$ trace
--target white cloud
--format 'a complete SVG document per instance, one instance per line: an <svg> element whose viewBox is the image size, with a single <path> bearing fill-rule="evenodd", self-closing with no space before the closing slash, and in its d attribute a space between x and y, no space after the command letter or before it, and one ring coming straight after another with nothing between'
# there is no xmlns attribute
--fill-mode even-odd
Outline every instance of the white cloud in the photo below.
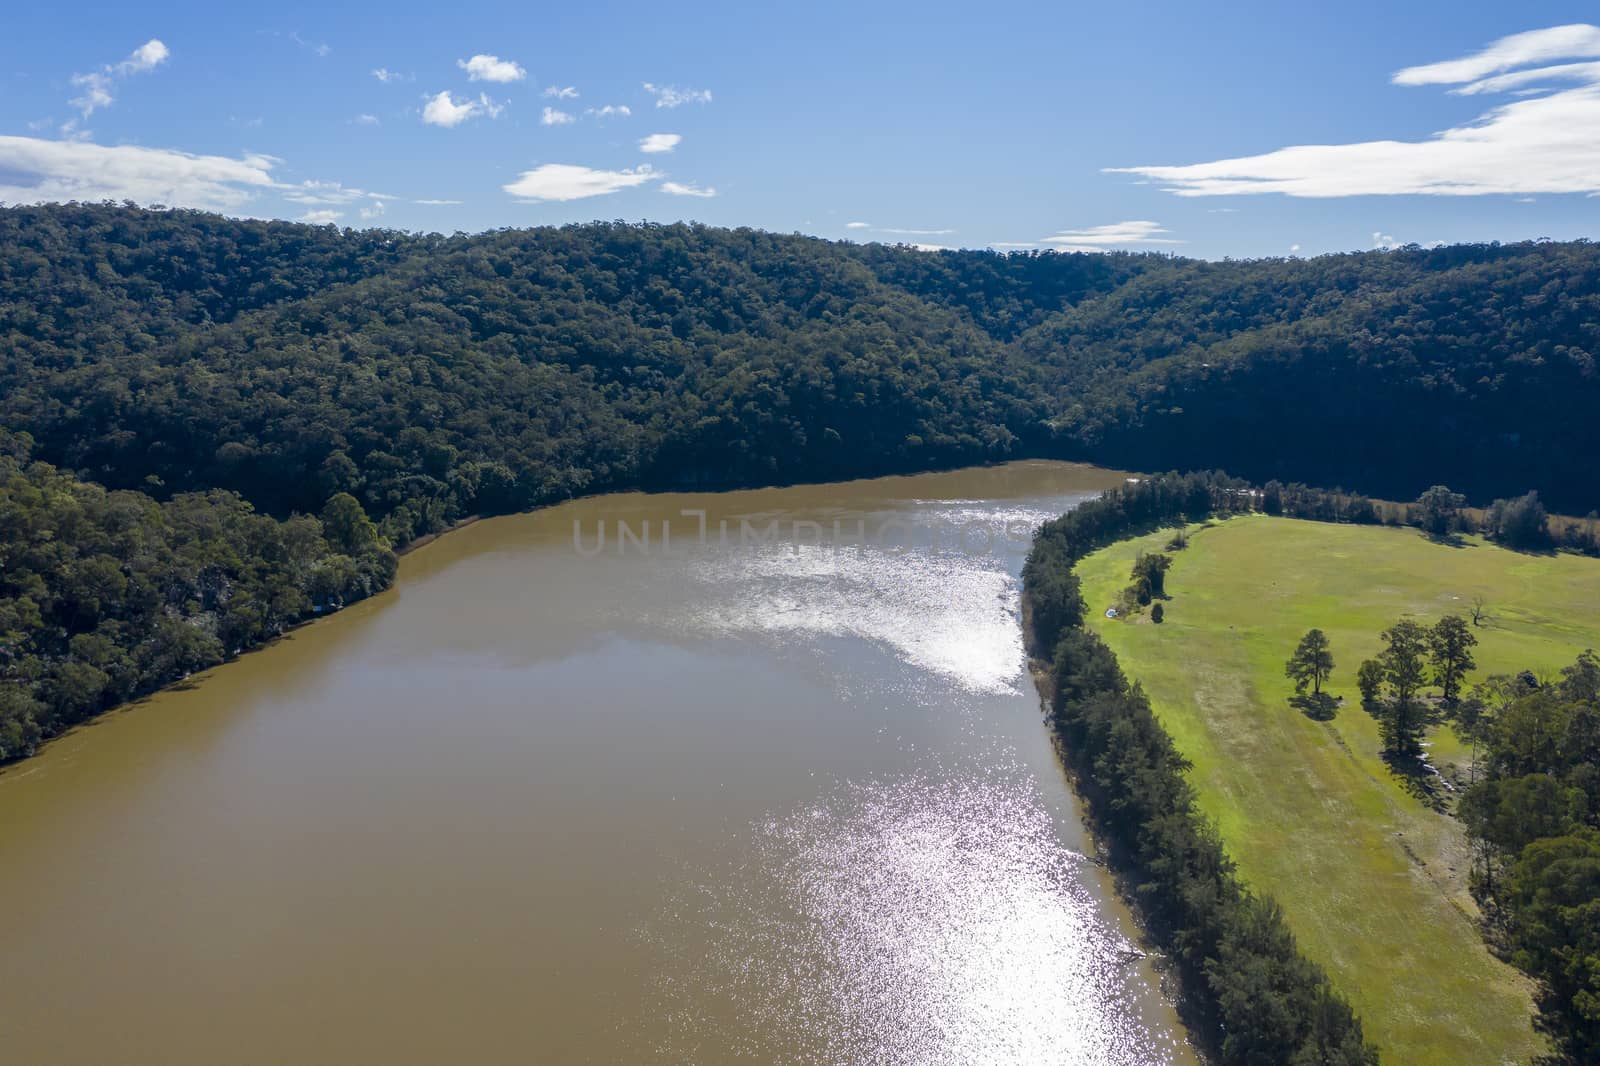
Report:
<svg viewBox="0 0 1600 1066"><path fill-rule="evenodd" d="M385 214L386 206L382 199L374 199L368 205L361 208L358 215L365 220L369 220L377 218Z"/></svg>
<svg viewBox="0 0 1600 1066"><path fill-rule="evenodd" d="M1548 87L1538 84L1556 81L1591 83L1600 81L1600 62L1562 64L1517 71L1483 79L1448 90L1453 95L1477 95L1504 92L1513 92L1518 95L1527 95L1534 91L1548 91ZM1536 90L1528 90L1527 86L1536 86Z"/></svg>
<svg viewBox="0 0 1600 1066"><path fill-rule="evenodd" d="M344 216L342 212L324 209L310 211L301 216L298 221L319 225L335 223Z"/></svg>
<svg viewBox="0 0 1600 1066"><path fill-rule="evenodd" d="M461 205L463 201L456 199L418 199L413 201L415 204L431 206L446 206Z"/></svg>
<svg viewBox="0 0 1600 1066"><path fill-rule="evenodd" d="M572 114L547 106L543 110L540 121L542 125L550 126L571 124L576 121Z"/></svg>
<svg viewBox="0 0 1600 1066"><path fill-rule="evenodd" d="M1290 246L1289 251L1291 255L1299 253L1302 247L1298 242Z"/></svg>
<svg viewBox="0 0 1600 1066"><path fill-rule="evenodd" d="M115 101L111 91L112 81L109 75L97 72L87 74L75 74L71 79L72 85L83 90L82 95L69 100L70 105L79 109L82 117L86 119L96 110L109 105Z"/></svg>
<svg viewBox="0 0 1600 1066"><path fill-rule="evenodd" d="M133 146L108 147L76 141L57 141L15 136L0 136L0 201L16 203L117 200L222 211L239 209L260 191L276 187L270 172L278 160L266 155L249 155L236 159Z"/></svg>
<svg viewBox="0 0 1600 1066"><path fill-rule="evenodd" d="M477 54L466 60L459 60L456 65L467 73L470 81L486 81L500 83L507 83L524 80L527 76L527 71L514 61L501 59L495 55Z"/></svg>
<svg viewBox="0 0 1600 1066"><path fill-rule="evenodd" d="M152 70L170 57L170 51L160 39L151 39L132 52L128 58L115 66L114 71L119 76L148 72Z"/></svg>
<svg viewBox="0 0 1600 1066"><path fill-rule="evenodd" d="M587 108L584 113L591 116L602 119L614 117L626 117L631 115L631 109L626 105L606 105L599 108Z"/></svg>
<svg viewBox="0 0 1600 1066"><path fill-rule="evenodd" d="M370 71L371 76L383 83L387 83L404 80L408 80L401 73L381 67Z"/></svg>
<svg viewBox="0 0 1600 1066"><path fill-rule="evenodd" d="M532 170L523 172L517 180L502 187L506 192L522 202L567 201L609 194L660 179L665 176L646 165L626 170L604 170L569 164L545 164Z"/></svg>
<svg viewBox="0 0 1600 1066"><path fill-rule="evenodd" d="M1554 63L1550 61L1600 57L1600 26L1567 25L1508 36L1467 57L1402 69L1391 80L1401 86L1455 85L1451 92L1465 96L1515 91L1520 98L1488 110L1468 124L1447 129L1421 141L1382 140L1347 144L1291 146L1258 155L1189 165L1113 168L1111 172L1137 174L1182 197L1272 193L1301 197L1416 194L1441 195L1600 193L1600 62Z"/></svg>
<svg viewBox="0 0 1600 1066"><path fill-rule="evenodd" d="M113 87L116 81L133 74L150 72L170 57L170 51L162 41L153 38L137 48L125 59L115 64L107 64L98 71L72 75L71 84L83 90L81 95L70 100L70 104L79 109L82 118L86 119L96 110L114 103ZM68 123L63 132L70 132L75 123Z"/></svg>
<svg viewBox="0 0 1600 1066"><path fill-rule="evenodd" d="M563 87L549 86L543 90L543 96L560 100L577 99L580 95L578 90L572 86Z"/></svg>
<svg viewBox="0 0 1600 1066"><path fill-rule="evenodd" d="M640 151L648 154L669 153L682 141L681 135L673 133L654 133L639 140L638 145Z"/></svg>
<svg viewBox="0 0 1600 1066"><path fill-rule="evenodd" d="M1375 230L1372 234L1373 247L1384 249L1391 249L1400 246L1401 242L1397 241L1392 235L1384 233Z"/></svg>
<svg viewBox="0 0 1600 1066"><path fill-rule="evenodd" d="M493 102L485 95L481 94L477 100L464 98L459 101L453 99L447 89L429 98L422 114L423 122L451 129L478 115L486 115L491 118L498 117L504 105Z"/></svg>
<svg viewBox="0 0 1600 1066"><path fill-rule="evenodd" d="M916 229L879 227L876 231L894 235L921 236L936 236L953 234L955 229Z"/></svg>
<svg viewBox="0 0 1600 1066"><path fill-rule="evenodd" d="M1127 244L1176 244L1184 242L1164 236L1169 231L1159 223L1146 220L1134 220L1073 230L1063 230L1038 242L1066 251L1096 251Z"/></svg>
<svg viewBox="0 0 1600 1066"><path fill-rule="evenodd" d="M1478 53L1464 58L1402 69L1393 76L1393 83L1401 85L1457 84L1474 81L1493 73L1561 58L1600 57L1600 28L1583 24L1571 24L1511 35L1497 40Z"/></svg>
<svg viewBox="0 0 1600 1066"><path fill-rule="evenodd" d="M363 113L358 115L350 121L356 124L370 126L376 126L381 124L380 119L376 116L369 113Z"/></svg>
<svg viewBox="0 0 1600 1066"><path fill-rule="evenodd" d="M673 181L666 181L661 186L661 191L670 195L703 198L711 198L717 196L717 190L713 187L703 187L697 186L692 183L681 183Z"/></svg>
<svg viewBox="0 0 1600 1066"><path fill-rule="evenodd" d="M364 198L388 199L393 197L344 186L338 182L307 180L295 186L285 187L284 199L297 204L314 205L331 205L348 204Z"/></svg>
<svg viewBox="0 0 1600 1066"><path fill-rule="evenodd" d="M870 224L862 221L852 221L846 223L846 228L851 229L863 229L870 228Z"/></svg>
<svg viewBox="0 0 1600 1066"><path fill-rule="evenodd" d="M675 108L688 103L706 104L712 102L712 92L704 89L685 89L669 86L660 86L647 82L642 84L645 90L656 98L656 107L661 108Z"/></svg>
<svg viewBox="0 0 1600 1066"><path fill-rule="evenodd" d="M306 40L297 32L291 32L288 36L296 44L312 52L320 58L324 58L331 54L332 49L327 43Z"/></svg>

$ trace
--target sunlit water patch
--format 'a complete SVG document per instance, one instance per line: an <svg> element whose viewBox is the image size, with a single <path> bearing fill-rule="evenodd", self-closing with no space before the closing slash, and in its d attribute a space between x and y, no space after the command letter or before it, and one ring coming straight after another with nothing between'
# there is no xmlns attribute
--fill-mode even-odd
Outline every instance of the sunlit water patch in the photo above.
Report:
<svg viewBox="0 0 1600 1066"><path fill-rule="evenodd" d="M999 557L952 551L896 551L826 546L785 546L736 553L700 565L694 575L706 588L689 623L715 635L763 634L790 637L854 637L886 646L910 665L937 675L973 693L1015 692L1023 671L1023 648L1017 619L1018 583Z"/></svg>
<svg viewBox="0 0 1600 1066"><path fill-rule="evenodd" d="M949 780L922 777L844 788L815 804L758 827L755 844L731 869L710 871L696 896L675 909L673 919L707 923L715 933L706 954L662 990L664 1011L676 1020L670 1056L730 1053L767 1061L908 1064L986 1063L1137 1064L1167 1062L1172 1049L1127 1017L1123 1003L1141 991L1134 947L1113 930L1080 880L1084 859L1062 847L1055 826L1030 779L1020 773L998 772ZM742 1015L727 1031L755 1035L728 1049L714 1020L672 1001L682 987L716 991Z"/></svg>

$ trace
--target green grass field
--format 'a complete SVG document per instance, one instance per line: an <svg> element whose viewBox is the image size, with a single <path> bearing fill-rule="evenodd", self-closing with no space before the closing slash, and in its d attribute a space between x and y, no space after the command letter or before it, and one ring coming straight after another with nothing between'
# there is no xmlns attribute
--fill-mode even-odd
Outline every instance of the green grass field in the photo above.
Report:
<svg viewBox="0 0 1600 1066"><path fill-rule="evenodd" d="M1600 647L1600 562L1571 555L1520 555L1473 539L1458 547L1432 543L1414 530L1346 526L1250 515L1195 531L1168 573L1165 622L1107 620L1103 611L1118 601L1138 550L1162 550L1173 530L1118 543L1079 562L1092 627L1114 648L1127 675L1143 683L1161 719L1193 766L1190 777L1246 881L1280 901L1305 953L1325 965L1356 1008L1387 1063L1440 1064L1526 1062L1543 1046L1532 1030L1530 988L1520 974L1488 953L1475 924L1477 909L1467 890L1468 848L1459 823L1413 796L1381 759L1378 723L1359 706L1355 668L1378 650L1380 630L1406 614L1428 623L1452 611L1466 616L1474 594L1488 598L1488 624L1480 629L1475 678L1524 668L1554 672L1587 647ZM1301 635L1314 626L1329 634L1337 666L1327 691L1347 698L1333 721L1314 721L1287 703L1294 690L1282 667ZM1430 734L1434 764L1466 763L1468 751L1447 729Z"/></svg>

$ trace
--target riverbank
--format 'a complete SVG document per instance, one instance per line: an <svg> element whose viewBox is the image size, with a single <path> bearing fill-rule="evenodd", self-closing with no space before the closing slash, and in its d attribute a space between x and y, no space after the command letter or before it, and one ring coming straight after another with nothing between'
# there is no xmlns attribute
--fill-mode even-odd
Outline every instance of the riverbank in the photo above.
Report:
<svg viewBox="0 0 1600 1066"><path fill-rule="evenodd" d="M1488 604L1472 679L1530 668L1553 673L1600 639L1600 561L1573 554L1518 554L1470 537L1455 546L1432 542L1416 531L1253 516L1236 518L1191 533L1188 548L1173 553L1161 625L1107 619L1138 553L1163 550L1172 531L1118 541L1079 563L1090 627L1114 650L1130 676L1139 679L1180 752L1195 764L1188 777L1246 880L1278 899L1307 954L1325 965L1350 996L1380 1047L1407 1064L1530 1060L1543 1046L1533 1030L1529 981L1485 948L1467 881L1471 859L1460 822L1430 805L1381 759L1378 723L1361 708L1354 681L1356 665L1378 651L1379 633L1403 615L1429 622L1447 613L1468 614L1475 595ZM1331 641L1337 667L1326 689L1344 700L1332 721L1314 721L1292 707L1282 664L1307 629L1320 627ZM1447 726L1431 731L1430 761L1447 776L1467 777L1469 752Z"/></svg>
<svg viewBox="0 0 1600 1066"><path fill-rule="evenodd" d="M1085 626L1086 605L1074 567L1095 548L1134 531L1252 509L1256 497L1244 484L1218 474L1160 476L1116 489L1041 527L1024 569L1023 622L1031 652L1049 669L1050 719L1094 823L1111 845L1110 860L1131 884L1151 935L1171 951L1193 1005L1191 1032L1225 1062L1315 1062L1366 1066L1377 1061L1376 1051L1365 1041L1362 1024L1319 966L1301 955L1276 903L1241 884L1212 824L1198 808L1185 775L1190 766L1157 719L1141 686L1125 676L1110 648Z"/></svg>

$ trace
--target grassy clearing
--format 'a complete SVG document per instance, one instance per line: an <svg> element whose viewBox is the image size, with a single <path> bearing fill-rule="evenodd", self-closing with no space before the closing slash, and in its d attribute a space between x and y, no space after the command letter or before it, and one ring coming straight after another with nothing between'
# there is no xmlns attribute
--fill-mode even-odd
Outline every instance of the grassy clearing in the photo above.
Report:
<svg viewBox="0 0 1600 1066"><path fill-rule="evenodd" d="M1520 555L1471 539L1459 548L1432 543L1413 530L1344 526L1250 515L1195 531L1168 574L1165 622L1107 620L1102 612L1118 600L1138 550L1163 550L1171 530L1117 544L1085 558L1078 566L1093 626L1115 650L1127 675L1143 683L1167 729L1194 764L1191 779L1246 880L1278 899L1306 954L1324 964L1360 1013L1388 1063L1526 1062L1539 1050L1527 982L1483 947L1466 881L1470 861L1460 825L1412 796L1381 759L1378 725L1360 706L1354 681L1358 663L1377 652L1379 632L1404 614L1429 622L1448 612L1466 614L1474 594L1487 597L1489 623L1479 630L1475 678L1525 668L1554 672L1600 640L1600 562L1572 555ZM1337 666L1328 690L1347 699L1332 722L1313 721L1287 703L1294 690L1282 666L1304 632L1314 626L1330 635ZM1465 763L1467 750L1447 729L1433 732L1430 752L1435 764Z"/></svg>

